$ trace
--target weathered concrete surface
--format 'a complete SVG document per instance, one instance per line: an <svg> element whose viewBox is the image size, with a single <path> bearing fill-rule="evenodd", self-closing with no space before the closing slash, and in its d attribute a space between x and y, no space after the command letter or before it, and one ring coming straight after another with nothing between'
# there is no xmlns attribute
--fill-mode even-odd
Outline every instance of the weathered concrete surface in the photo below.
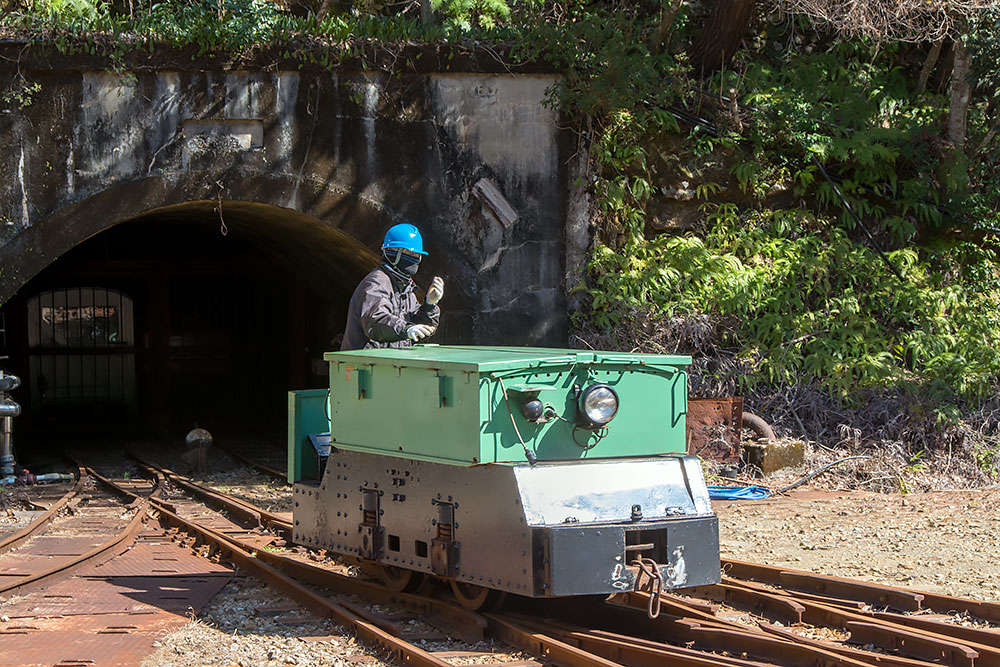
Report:
<svg viewBox="0 0 1000 667"><path fill-rule="evenodd" d="M304 267L327 258L342 283L330 289L349 289L374 259L360 247L374 248L388 225L405 218L424 228L431 255L420 275L443 274L449 286L442 330L449 342L559 345L566 341L563 243L565 187L556 114L542 104L552 75L329 73L325 72L196 70L118 72L103 70L76 71L67 66L18 70L13 63L0 64L0 93L20 84L18 76L42 86L28 105L0 104L0 222L0 305L37 273L80 242L119 223L164 207L185 205L206 215L206 224L220 224L213 214L218 206L267 243L277 243L283 234L297 234ZM508 229L482 215L471 187L481 178L490 178L517 211L519 220ZM310 235L276 222L289 214L316 226ZM268 211L274 211L274 229L268 221Z"/></svg>

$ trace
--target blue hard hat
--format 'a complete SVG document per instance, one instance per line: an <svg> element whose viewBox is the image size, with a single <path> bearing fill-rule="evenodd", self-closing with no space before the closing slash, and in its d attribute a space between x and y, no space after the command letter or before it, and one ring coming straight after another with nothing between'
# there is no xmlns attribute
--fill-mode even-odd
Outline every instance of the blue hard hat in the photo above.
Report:
<svg viewBox="0 0 1000 667"><path fill-rule="evenodd" d="M401 248L422 255L427 255L428 253L424 251L422 239L419 229L416 226L406 223L394 225L387 231L382 245L382 249L390 249Z"/></svg>

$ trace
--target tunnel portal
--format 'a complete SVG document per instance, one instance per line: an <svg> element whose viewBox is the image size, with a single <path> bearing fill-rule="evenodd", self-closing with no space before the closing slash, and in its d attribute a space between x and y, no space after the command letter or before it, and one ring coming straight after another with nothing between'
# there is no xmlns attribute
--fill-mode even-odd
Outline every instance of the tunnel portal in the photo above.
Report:
<svg viewBox="0 0 1000 667"><path fill-rule="evenodd" d="M419 225L429 252L417 281L422 288L436 274L448 284L435 343L562 346L566 343L568 159L577 153L546 100L558 77L548 73L514 74L472 59L469 72L440 72L425 67L396 71L302 69L296 61L233 69L229 61L183 55L130 63L67 56L17 44L0 44L0 88L21 77L38 84L41 93L30 104L0 110L0 172L12 175L0 185L0 367L24 377L15 397L26 408L13 427L20 455L33 438L57 442L87 436L168 437L175 441L196 424L211 430L283 437L287 389L324 386L326 369L320 354L338 346L348 298L360 278L375 264L378 244L389 225L406 221Z"/></svg>
<svg viewBox="0 0 1000 667"><path fill-rule="evenodd" d="M375 253L351 238L283 208L227 201L220 217L216 203L197 202L163 208L120 224L81 243L34 278L4 308L7 354L11 370L25 379L20 394L25 410L17 425L20 438L87 437L172 437L198 426L233 437L280 438L284 430L287 389L323 387L327 380L323 352L339 347L349 298L359 279L376 265Z"/></svg>

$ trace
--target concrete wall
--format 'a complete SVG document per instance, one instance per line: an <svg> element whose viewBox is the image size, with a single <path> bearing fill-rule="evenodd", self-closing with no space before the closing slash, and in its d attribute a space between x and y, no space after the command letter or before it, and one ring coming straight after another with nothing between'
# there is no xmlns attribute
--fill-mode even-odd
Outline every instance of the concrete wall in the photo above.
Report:
<svg viewBox="0 0 1000 667"><path fill-rule="evenodd" d="M563 242L565 187L556 114L542 104L552 75L328 73L324 72L199 70L75 71L69 66L17 70L10 62L0 66L0 92L19 86L22 79L42 85L29 104L0 104L0 214L0 305L36 274L76 244L123 221L160 207L195 202L237 206L240 201L293 210L335 233L344 249L329 260L351 264L360 244L374 249L387 226L404 218L424 228L431 255L420 276L426 283L433 272L447 277L448 289L443 330L450 342L562 345L566 338ZM483 212L473 186L483 177L493 181L520 216L509 228ZM343 272L348 282L358 271Z"/></svg>

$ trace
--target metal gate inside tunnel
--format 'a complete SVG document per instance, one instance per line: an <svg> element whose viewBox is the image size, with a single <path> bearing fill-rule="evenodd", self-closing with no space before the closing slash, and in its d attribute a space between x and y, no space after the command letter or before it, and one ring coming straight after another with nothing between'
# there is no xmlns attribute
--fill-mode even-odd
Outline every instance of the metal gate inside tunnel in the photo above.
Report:
<svg viewBox="0 0 1000 667"><path fill-rule="evenodd" d="M79 244L30 281L3 307L6 365L25 381L18 393L25 410L16 425L19 444L85 438L162 438L179 441L187 430L199 425L221 438L282 439L284 432L288 389L325 387L327 369L321 354L339 346L349 298L358 280L375 265L375 254L353 239L302 214L267 205L227 203L223 218L208 201L163 208L115 226Z"/></svg>
<svg viewBox="0 0 1000 667"><path fill-rule="evenodd" d="M136 411L134 313L132 299L117 289L79 286L74 288L46 290L28 299L26 312L27 334L29 352L27 377L32 378L30 402L34 415L41 420L56 422L98 418L132 420Z"/></svg>

